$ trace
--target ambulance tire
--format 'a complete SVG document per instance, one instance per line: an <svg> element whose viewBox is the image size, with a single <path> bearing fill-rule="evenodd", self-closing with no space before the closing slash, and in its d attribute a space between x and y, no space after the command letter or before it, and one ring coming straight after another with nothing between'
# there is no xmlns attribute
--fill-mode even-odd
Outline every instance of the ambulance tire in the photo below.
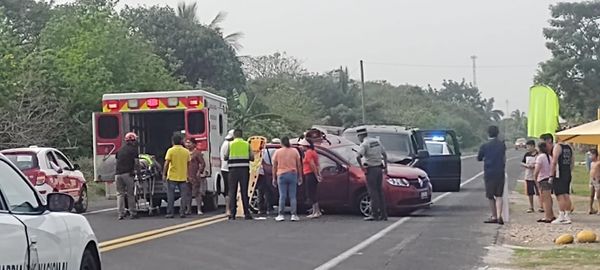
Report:
<svg viewBox="0 0 600 270"><path fill-rule="evenodd" d="M207 192L207 193L204 199L204 211L214 211L218 209L218 196L216 193L212 192Z"/></svg>
<svg viewBox="0 0 600 270"><path fill-rule="evenodd" d="M96 256L94 256L94 252L89 248L86 248L83 254L80 267L80 270L100 270L100 264Z"/></svg>

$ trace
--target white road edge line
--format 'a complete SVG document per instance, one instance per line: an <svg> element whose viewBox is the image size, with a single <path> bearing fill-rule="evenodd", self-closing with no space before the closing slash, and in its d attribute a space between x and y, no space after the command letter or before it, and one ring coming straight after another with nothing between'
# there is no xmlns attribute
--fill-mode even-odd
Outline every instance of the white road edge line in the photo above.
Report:
<svg viewBox="0 0 600 270"><path fill-rule="evenodd" d="M462 160L468 159L471 158L477 157L477 155L470 155L466 156L462 156L461 159Z"/></svg>
<svg viewBox="0 0 600 270"><path fill-rule="evenodd" d="M367 247L376 241L380 239L388 233L393 230L407 221L411 219L411 217L404 217L397 221L373 235L360 243L340 254L332 259L314 269L317 270L327 270L331 269L335 267L361 250ZM463 182L460 186L462 187L477 179L485 173L482 171L477 174L471 178ZM432 203L436 203L453 192L447 192L438 196L432 200ZM418 210L412 213L414 214L418 214L424 210ZM517 156L506 160L509 161L520 157Z"/></svg>
<svg viewBox="0 0 600 270"><path fill-rule="evenodd" d="M100 213L112 211L119 209L115 207L116 208L110 208L97 210L84 213L81 215L87 215Z"/></svg>

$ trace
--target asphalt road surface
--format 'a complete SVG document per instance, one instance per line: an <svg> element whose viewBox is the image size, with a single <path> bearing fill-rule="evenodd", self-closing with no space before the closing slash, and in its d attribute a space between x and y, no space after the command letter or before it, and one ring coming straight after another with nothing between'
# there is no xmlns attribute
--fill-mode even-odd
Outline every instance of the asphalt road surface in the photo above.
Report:
<svg viewBox="0 0 600 270"><path fill-rule="evenodd" d="M113 207L114 201L100 203L86 215L99 239L102 253L103 269L108 270L120 269L141 270L166 269L291 269L476 269L484 266L482 258L487 253L485 247L495 244L500 225L482 224L489 215L488 203L484 196L481 164L471 157L462 161L463 186L460 193L434 193L434 206L429 209L417 211L408 216L391 218L386 222L364 222L360 216L344 215L326 215L316 220L305 219L296 223L287 222L277 223L272 219L249 221L228 221L221 217L222 211L198 218L176 219L167 220L160 216L118 221L114 210L101 210ZM509 152L507 171L511 191L520 172L519 163L521 152Z"/></svg>

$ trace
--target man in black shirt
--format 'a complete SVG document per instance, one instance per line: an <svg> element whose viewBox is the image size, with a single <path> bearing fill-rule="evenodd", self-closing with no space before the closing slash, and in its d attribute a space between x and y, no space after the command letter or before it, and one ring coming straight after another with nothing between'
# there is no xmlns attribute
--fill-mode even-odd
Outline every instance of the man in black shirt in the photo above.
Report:
<svg viewBox="0 0 600 270"><path fill-rule="evenodd" d="M505 179L506 147L503 141L498 139L499 131L498 126L490 126L488 129L489 141L481 146L478 155L478 160L484 162L484 178L486 194L490 204L492 215L485 223L497 223L503 225L504 223L502 216L503 198Z"/></svg>
<svg viewBox="0 0 600 270"><path fill-rule="evenodd" d="M572 203L570 197L570 193L572 173L574 165L574 151L570 145L563 143L557 143L552 146L552 161L551 165L552 173L552 180L553 192L557 199L559 207L559 217L551 223L555 224L571 224L570 212L572 211ZM555 137L551 134L544 134L540 136L547 144L552 145Z"/></svg>
<svg viewBox="0 0 600 270"><path fill-rule="evenodd" d="M119 215L117 219L122 220L126 214L125 208L125 204L128 205L131 218L134 219L137 217L136 204L134 198L134 172L139 155L137 143L137 134L130 132L125 135L125 145L117 152L116 157L117 160L115 182L116 180L117 197L118 211Z"/></svg>

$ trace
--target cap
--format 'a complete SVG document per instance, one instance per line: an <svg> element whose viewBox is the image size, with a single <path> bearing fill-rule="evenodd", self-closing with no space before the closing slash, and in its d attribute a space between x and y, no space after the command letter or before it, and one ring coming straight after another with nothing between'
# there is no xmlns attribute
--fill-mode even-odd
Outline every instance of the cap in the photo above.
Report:
<svg viewBox="0 0 600 270"><path fill-rule="evenodd" d="M310 146L310 143L305 139L303 139L299 141L299 145L304 146Z"/></svg>
<svg viewBox="0 0 600 270"><path fill-rule="evenodd" d="M276 144L281 144L281 140L278 138L273 138L271 141L271 143Z"/></svg>
<svg viewBox="0 0 600 270"><path fill-rule="evenodd" d="M367 130L366 128L362 128L357 130L357 134L358 136L363 135L367 135Z"/></svg>
<svg viewBox="0 0 600 270"><path fill-rule="evenodd" d="M229 130L229 131L225 137L226 140L230 140L233 139L234 135L234 130L232 129L233 130Z"/></svg>
<svg viewBox="0 0 600 270"><path fill-rule="evenodd" d="M127 141L136 141L138 137L134 132L130 132L126 134L124 138L126 142Z"/></svg>

